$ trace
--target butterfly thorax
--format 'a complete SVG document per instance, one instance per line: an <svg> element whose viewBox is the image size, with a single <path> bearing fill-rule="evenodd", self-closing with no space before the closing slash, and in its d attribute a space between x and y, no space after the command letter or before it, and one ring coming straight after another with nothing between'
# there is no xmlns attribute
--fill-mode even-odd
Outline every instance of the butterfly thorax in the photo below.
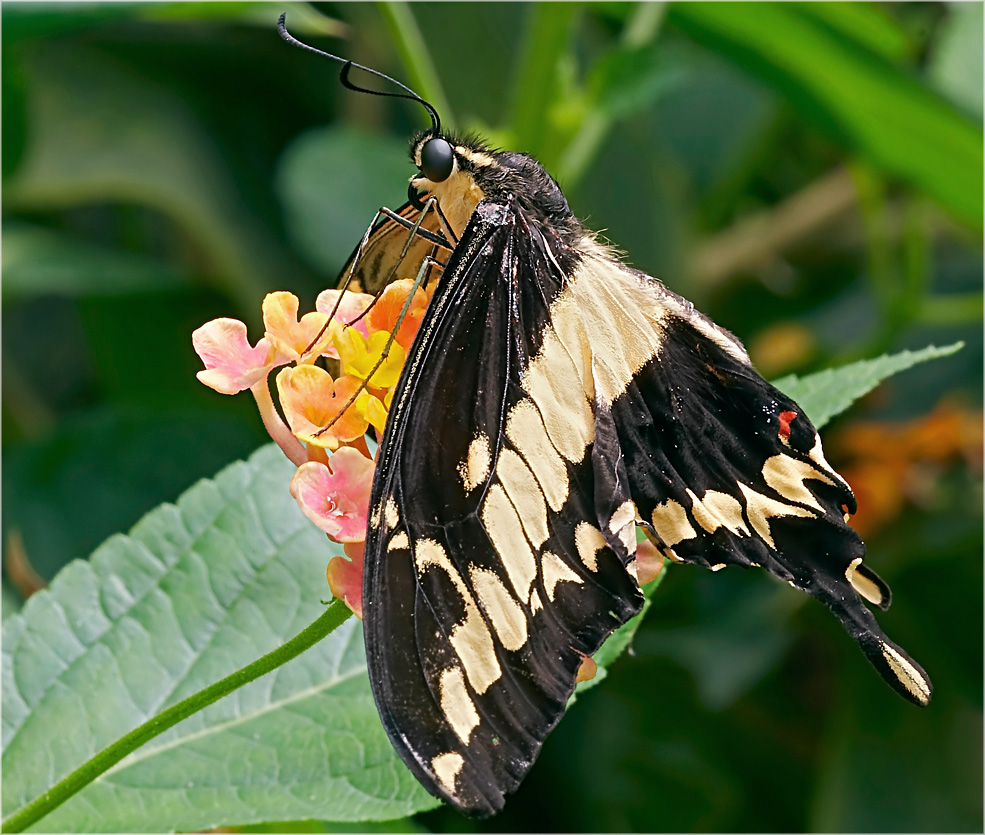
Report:
<svg viewBox="0 0 985 835"><path fill-rule="evenodd" d="M505 200L512 199L531 223L560 236L563 242L572 248L585 231L580 223L572 214L562 191L556 182L537 160L527 154L492 150L476 137L445 137L454 149L454 165L451 176L442 182L434 183L421 173L411 179L412 184L421 191L436 197L455 234L460 237L478 203L483 199ZM422 147L434 134L426 131L412 142L410 152L412 161L420 168Z"/></svg>

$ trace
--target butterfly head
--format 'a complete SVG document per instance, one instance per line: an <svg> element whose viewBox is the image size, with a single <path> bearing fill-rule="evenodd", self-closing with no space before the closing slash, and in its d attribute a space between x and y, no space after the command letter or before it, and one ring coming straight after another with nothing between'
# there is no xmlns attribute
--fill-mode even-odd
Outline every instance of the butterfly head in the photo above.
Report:
<svg viewBox="0 0 985 835"><path fill-rule="evenodd" d="M537 160L527 154L499 151L491 148L476 136L452 137L432 129L419 134L411 142L410 157L419 172L410 179L409 195L412 203L420 208L427 196L435 196L456 234L460 236L474 209L482 199L513 199L522 204L529 218L563 227L569 223L576 224L561 189Z"/></svg>

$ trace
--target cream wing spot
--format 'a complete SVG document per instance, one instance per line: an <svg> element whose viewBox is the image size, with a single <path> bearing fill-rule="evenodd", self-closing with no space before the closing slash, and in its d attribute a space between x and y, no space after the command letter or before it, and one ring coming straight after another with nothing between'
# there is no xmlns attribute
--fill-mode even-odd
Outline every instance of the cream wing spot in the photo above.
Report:
<svg viewBox="0 0 985 835"><path fill-rule="evenodd" d="M707 491L701 500L692 491L687 490L688 495L692 502L692 514L700 526L708 533L712 533L720 527L724 527L732 533L738 535L750 535L742 515L742 506L736 498L723 492L711 490Z"/></svg>
<svg viewBox="0 0 985 835"><path fill-rule="evenodd" d="M610 532L619 538L628 553L633 554L636 550L636 536L635 527L637 512L634 504L630 501L626 501L616 509L609 521L607 526Z"/></svg>
<svg viewBox="0 0 985 835"><path fill-rule="evenodd" d="M519 516L523 527L533 548L539 548L549 537L547 522L547 509L544 495L533 474L519 455L505 447L500 453L497 464L497 475Z"/></svg>
<svg viewBox="0 0 985 835"><path fill-rule="evenodd" d="M490 471L491 463L491 454L488 437L479 431L470 443L466 460L459 464L458 472L466 491L471 491L484 482Z"/></svg>
<svg viewBox="0 0 985 835"><path fill-rule="evenodd" d="M409 548L409 539L407 534L405 531L401 531L392 537L388 545L387 551L405 550Z"/></svg>
<svg viewBox="0 0 985 835"><path fill-rule="evenodd" d="M566 289L551 307L553 321L556 308L561 309L572 303L577 311L592 357L592 373L596 397L607 407L629 386L638 370L659 353L663 336L662 321L668 311L664 305L654 303L653 287L648 285L590 242L584 250L587 254L575 272Z"/></svg>
<svg viewBox="0 0 985 835"><path fill-rule="evenodd" d="M531 400L523 399L512 408L507 419L506 434L510 441L529 465L538 481L549 506L553 511L559 511L566 501L568 493L568 480L566 467L562 459L552 445L536 408Z"/></svg>
<svg viewBox="0 0 985 835"><path fill-rule="evenodd" d="M793 516L811 518L817 514L798 506L785 504L765 496L741 483L740 487L746 502L746 510L749 521L755 531L767 544L771 548L775 550L776 546L772 538L768 519L775 517Z"/></svg>
<svg viewBox="0 0 985 835"><path fill-rule="evenodd" d="M542 577L544 588L550 601L554 600L556 586L560 582L572 582L580 584L584 582L561 558L551 552L545 552L542 557L541 564Z"/></svg>
<svg viewBox="0 0 985 835"><path fill-rule="evenodd" d="M884 657L894 674L903 685L922 705L929 704L931 692L930 686L925 677L905 658L891 646L882 641L880 647Z"/></svg>
<svg viewBox="0 0 985 835"><path fill-rule="evenodd" d="M489 490L484 501L481 514L482 522L519 598L524 601L528 598L531 585L536 574L536 564L534 556L528 544L518 515L502 486L496 484Z"/></svg>
<svg viewBox="0 0 985 835"><path fill-rule="evenodd" d="M696 537L697 533L692 526L685 509L681 504L671 498L654 508L652 515L652 522L657 535L668 549L682 541Z"/></svg>
<svg viewBox="0 0 985 835"><path fill-rule="evenodd" d="M439 699L442 712L456 734L464 744L468 744L472 730L479 725L480 719L475 705L467 689L462 671L457 666L442 670L439 680Z"/></svg>
<svg viewBox="0 0 985 835"><path fill-rule="evenodd" d="M576 299L569 294L563 293L551 306L551 328L570 359L586 399L592 403L595 399L595 386L592 368L592 350L583 326Z"/></svg>
<svg viewBox="0 0 985 835"><path fill-rule="evenodd" d="M509 651L516 651L522 648L528 639L527 619L519 603L513 597L496 574L488 570L473 567L470 572L473 587L481 607L488 617L501 644Z"/></svg>
<svg viewBox="0 0 985 835"><path fill-rule="evenodd" d="M863 575L857 573L857 568L862 564L862 558L858 557L852 561L846 570L846 578L851 584L857 593L866 600L878 606L882 604L883 600L882 592L878 585Z"/></svg>
<svg viewBox="0 0 985 835"><path fill-rule="evenodd" d="M543 606L537 591L533 589L530 599L530 609L531 617L544 607Z"/></svg>
<svg viewBox="0 0 985 835"><path fill-rule="evenodd" d="M589 523L583 521L578 524L575 530L575 543L577 552L584 565L592 572L598 571L597 555L599 551L606 547L607 543L600 530Z"/></svg>
<svg viewBox="0 0 985 835"><path fill-rule="evenodd" d="M551 443L568 461L577 462L583 459L586 447L594 440L594 417L589 403L581 387L572 385L572 381L578 378L578 372L566 350L550 327L543 331L540 351L529 367L522 380L522 387L530 396L538 408Z"/></svg>
<svg viewBox="0 0 985 835"><path fill-rule="evenodd" d="M703 335L736 359L745 364L750 364L750 360L743 346L733 337L696 312L692 306L682 304L680 300L666 292L663 301L664 306L680 319L686 322Z"/></svg>
<svg viewBox="0 0 985 835"><path fill-rule="evenodd" d="M396 504L392 496L387 499L383 514L385 523L389 529L395 528L399 523L399 513Z"/></svg>
<svg viewBox="0 0 985 835"><path fill-rule="evenodd" d="M428 538L416 542L414 557L418 573L422 576L431 565L444 571L461 597L466 613L464 619L452 629L449 639L464 668L470 685L479 694L484 693L502 674L492 637L474 599L440 543Z"/></svg>
<svg viewBox="0 0 985 835"><path fill-rule="evenodd" d="M835 484L831 479L807 463L785 454L780 454L769 457L763 467L762 473L766 484L786 499L810 506L823 513L822 507L813 494L804 484L805 479L813 479L829 484Z"/></svg>
<svg viewBox="0 0 985 835"><path fill-rule="evenodd" d="M456 780L464 764L464 758L456 752L448 752L432 758L431 766L439 783L451 796L455 797Z"/></svg>
<svg viewBox="0 0 985 835"><path fill-rule="evenodd" d="M826 460L823 451L821 440L819 434L815 434L815 443L807 456L833 477L845 487L850 490L850 488L846 481L842 478Z"/></svg>

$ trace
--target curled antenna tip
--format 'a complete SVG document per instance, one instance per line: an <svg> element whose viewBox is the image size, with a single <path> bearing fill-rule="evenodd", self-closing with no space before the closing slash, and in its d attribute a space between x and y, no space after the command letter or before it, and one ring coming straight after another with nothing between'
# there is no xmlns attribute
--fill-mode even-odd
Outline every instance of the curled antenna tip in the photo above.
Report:
<svg viewBox="0 0 985 835"><path fill-rule="evenodd" d="M343 85L348 89L373 95L385 96L410 99L419 103L427 110L432 122L432 127L435 133L440 133L440 119L435 108L407 86L393 78L378 71L313 47L294 38L286 29L286 13L281 13L278 19L277 29L282 39L292 45L323 56L343 64L340 79ZM401 93L389 93L365 88L352 83L349 79L349 71L353 68L362 70L394 85L405 92Z"/></svg>

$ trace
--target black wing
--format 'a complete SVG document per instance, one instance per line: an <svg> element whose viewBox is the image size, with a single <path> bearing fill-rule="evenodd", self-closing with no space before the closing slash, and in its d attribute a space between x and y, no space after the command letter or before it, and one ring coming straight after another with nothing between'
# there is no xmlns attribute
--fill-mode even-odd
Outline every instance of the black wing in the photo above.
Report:
<svg viewBox="0 0 985 835"><path fill-rule="evenodd" d="M385 727L401 757L429 790L471 815L495 812L520 781L565 708L582 655L591 655L611 631L638 611L642 601L632 573L637 520L670 558L709 566L758 565L828 604L890 684L918 704L929 701L931 683L905 652L885 637L859 595L885 608L890 590L861 563L865 547L844 520L856 505L847 484L826 464L816 432L801 409L754 372L741 345L652 278L625 268L587 236L572 250L510 203L481 202L445 270L405 366L380 448L366 549L363 606L370 678Z"/></svg>
<svg viewBox="0 0 985 835"><path fill-rule="evenodd" d="M638 612L643 601L632 573L635 545L601 528L596 508L593 464L584 444L574 460L556 447L556 411L550 414L522 387L538 352L551 301L562 291L571 257L559 242L530 227L512 204L480 203L445 270L407 360L379 450L364 573L364 622L370 678L384 725L400 756L428 789L469 814L495 813L531 766L546 734L556 725L571 694L581 657L593 654L612 630ZM592 418L589 398L579 390L576 419L589 432ZM536 395L570 400L571 379L556 379L557 392Z"/></svg>

